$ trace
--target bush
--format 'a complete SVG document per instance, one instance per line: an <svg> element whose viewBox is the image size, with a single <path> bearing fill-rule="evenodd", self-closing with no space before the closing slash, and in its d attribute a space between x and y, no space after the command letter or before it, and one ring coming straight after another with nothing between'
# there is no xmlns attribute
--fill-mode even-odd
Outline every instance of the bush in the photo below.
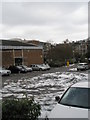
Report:
<svg viewBox="0 0 90 120"><path fill-rule="evenodd" d="M2 120L37 120L37 119L40 114L41 107L40 106L37 102L36 104L32 98L32 100L24 99L17 99L19 100L15 99L17 100L13 99L15 100L4 100L2 104Z"/></svg>

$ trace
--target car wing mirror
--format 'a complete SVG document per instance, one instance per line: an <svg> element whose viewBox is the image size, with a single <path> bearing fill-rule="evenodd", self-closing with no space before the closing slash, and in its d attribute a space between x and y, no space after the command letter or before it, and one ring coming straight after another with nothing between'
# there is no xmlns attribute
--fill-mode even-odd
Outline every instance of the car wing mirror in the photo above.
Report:
<svg viewBox="0 0 90 120"><path fill-rule="evenodd" d="M55 101L59 102L60 98L61 97L57 96L55 97Z"/></svg>

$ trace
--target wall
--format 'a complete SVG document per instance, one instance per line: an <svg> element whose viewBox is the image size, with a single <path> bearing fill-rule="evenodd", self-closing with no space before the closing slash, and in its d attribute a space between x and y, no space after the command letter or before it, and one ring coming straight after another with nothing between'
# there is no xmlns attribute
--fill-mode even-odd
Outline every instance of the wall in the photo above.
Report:
<svg viewBox="0 0 90 120"><path fill-rule="evenodd" d="M24 50L23 53L24 59L24 63L29 66L29 65L34 64L42 64L43 63L43 59L42 50Z"/></svg>
<svg viewBox="0 0 90 120"><path fill-rule="evenodd" d="M4 50L6 51L2 51L2 66L8 67L9 66L14 64L13 51L11 50Z"/></svg>
<svg viewBox="0 0 90 120"><path fill-rule="evenodd" d="M30 66L32 64L42 64L43 62L43 55L42 50L36 49L38 50L31 49L33 50L8 50L2 51L2 66L9 67L10 65L14 65L15 61L15 58L22 57L23 59L23 63L21 64L24 64L28 66Z"/></svg>

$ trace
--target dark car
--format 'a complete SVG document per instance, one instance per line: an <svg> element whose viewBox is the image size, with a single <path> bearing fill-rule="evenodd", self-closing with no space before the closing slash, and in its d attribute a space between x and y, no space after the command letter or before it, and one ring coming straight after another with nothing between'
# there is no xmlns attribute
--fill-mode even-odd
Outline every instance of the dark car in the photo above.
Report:
<svg viewBox="0 0 90 120"><path fill-rule="evenodd" d="M19 66L11 66L8 68L11 72L12 73L26 73L27 71L27 70Z"/></svg>

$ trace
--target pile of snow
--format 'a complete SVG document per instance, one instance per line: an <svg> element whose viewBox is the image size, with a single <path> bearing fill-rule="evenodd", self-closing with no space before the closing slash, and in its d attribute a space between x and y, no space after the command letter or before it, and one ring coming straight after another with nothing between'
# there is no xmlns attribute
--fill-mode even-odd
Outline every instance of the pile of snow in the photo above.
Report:
<svg viewBox="0 0 90 120"><path fill-rule="evenodd" d="M72 71L76 72L77 70L77 68L72 68L68 70L70 71L74 72Z"/></svg>

